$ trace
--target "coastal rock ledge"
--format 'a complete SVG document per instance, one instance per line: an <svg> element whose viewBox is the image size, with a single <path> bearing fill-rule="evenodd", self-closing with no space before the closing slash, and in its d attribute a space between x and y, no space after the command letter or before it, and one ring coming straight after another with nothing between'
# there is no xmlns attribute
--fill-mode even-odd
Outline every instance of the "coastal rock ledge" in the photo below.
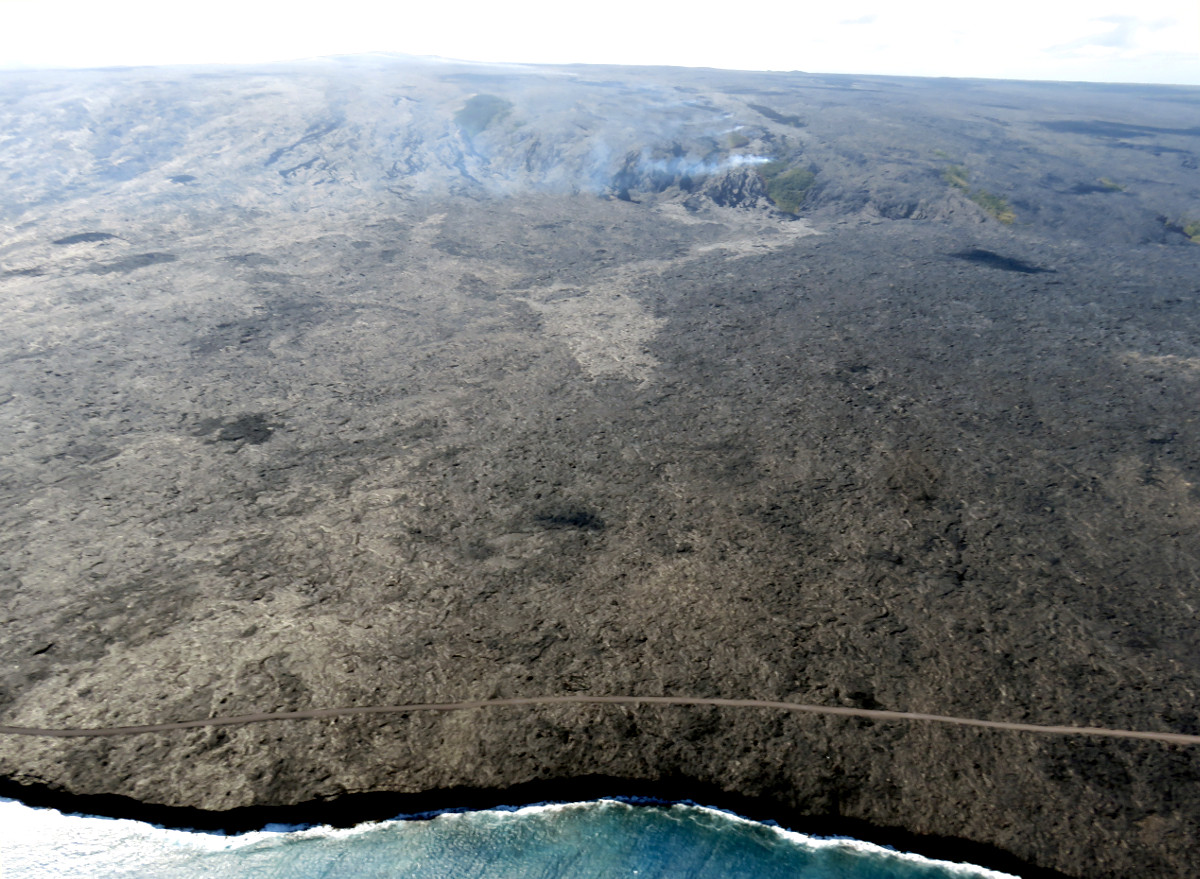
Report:
<svg viewBox="0 0 1200 879"><path fill-rule="evenodd" d="M1041 725L1200 735L1200 285L1199 89L637 69L488 67L393 58L350 58L268 68L0 74L0 650L0 726L57 729L101 728L316 709L565 696L646 696L768 701ZM1037 877L1191 879L1200 845L1200 744L975 727L908 718L806 714L759 706L552 703L309 718L70 739L0 733L0 796L186 826L237 827L304 816L340 822L448 807L618 794L697 799L815 833L845 833Z"/></svg>

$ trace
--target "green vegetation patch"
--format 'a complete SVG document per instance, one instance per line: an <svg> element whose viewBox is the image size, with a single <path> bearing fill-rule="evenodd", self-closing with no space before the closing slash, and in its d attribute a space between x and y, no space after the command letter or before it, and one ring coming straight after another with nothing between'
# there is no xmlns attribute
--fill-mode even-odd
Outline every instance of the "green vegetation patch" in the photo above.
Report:
<svg viewBox="0 0 1200 879"><path fill-rule="evenodd" d="M455 121L461 130L469 136L475 136L497 121L505 117L513 109L513 103L496 95L479 94L470 98L455 116Z"/></svg>
<svg viewBox="0 0 1200 879"><path fill-rule="evenodd" d="M750 139L738 132L731 132L724 138L724 147L726 150L739 149L750 145Z"/></svg>
<svg viewBox="0 0 1200 879"><path fill-rule="evenodd" d="M758 172L766 185L768 197L779 211L795 215L815 181L815 174L807 169L790 167L786 161L776 160L758 166Z"/></svg>
<svg viewBox="0 0 1200 879"><path fill-rule="evenodd" d="M1007 225L1012 224L1015 220L1016 215L1005 199L984 190L976 190L969 193L968 197L975 203L1000 222Z"/></svg>
<svg viewBox="0 0 1200 879"><path fill-rule="evenodd" d="M1173 231L1179 232L1187 237L1193 243L1200 244L1200 220L1189 219L1174 221L1165 221L1165 225Z"/></svg>
<svg viewBox="0 0 1200 879"><path fill-rule="evenodd" d="M950 165L943 169L942 174L943 180L950 185L964 192L969 191L968 174L967 170L964 166L958 165Z"/></svg>
<svg viewBox="0 0 1200 879"><path fill-rule="evenodd" d="M805 122L801 117L794 115L784 114L764 105L751 103L746 106L772 121L798 128L805 127Z"/></svg>
<svg viewBox="0 0 1200 879"><path fill-rule="evenodd" d="M950 165L942 169L942 179L949 185L967 195L969 199L998 221L1008 226L1016 220L1015 212L1004 198L982 189L971 189L969 182L969 173L964 165Z"/></svg>
<svg viewBox="0 0 1200 879"><path fill-rule="evenodd" d="M1106 177L1099 179L1099 184L1106 189L1114 191L1125 191L1125 186L1117 183Z"/></svg>

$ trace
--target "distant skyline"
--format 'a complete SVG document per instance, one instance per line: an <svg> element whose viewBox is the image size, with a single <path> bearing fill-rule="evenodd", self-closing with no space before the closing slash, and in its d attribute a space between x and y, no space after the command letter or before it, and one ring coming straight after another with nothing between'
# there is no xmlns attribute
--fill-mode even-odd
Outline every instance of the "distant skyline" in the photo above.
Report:
<svg viewBox="0 0 1200 879"><path fill-rule="evenodd" d="M141 0L0 0L0 69L271 62L330 55L388 52L489 62L657 65L869 74L1200 84L1200 0L1037 0L1011 0L1006 4L962 4L952 9L942 2L863 0L847 3L765 2L683 10L676 6L619 0L581 9L546 0L404 4L354 0L333 3L212 0L203 4L171 4Z"/></svg>

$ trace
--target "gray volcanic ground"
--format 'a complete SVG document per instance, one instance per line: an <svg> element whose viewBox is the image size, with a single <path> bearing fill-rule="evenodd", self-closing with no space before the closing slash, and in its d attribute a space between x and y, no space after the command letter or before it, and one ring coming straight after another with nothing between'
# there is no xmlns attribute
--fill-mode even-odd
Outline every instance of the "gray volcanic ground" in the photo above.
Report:
<svg viewBox="0 0 1200 879"><path fill-rule="evenodd" d="M600 68L493 68L376 58L257 68L0 75L0 496L0 723L44 727L112 726L276 710L578 693L717 696L895 709L1011 721L1200 733L1200 246L1200 89ZM144 802L214 810L293 803L365 791L419 792L584 777L699 784L756 798L779 811L985 843L1035 866L1078 877L1191 877L1200 838L1200 748L714 708L559 706L270 724L103 739L0 738L0 776L31 790L117 794Z"/></svg>

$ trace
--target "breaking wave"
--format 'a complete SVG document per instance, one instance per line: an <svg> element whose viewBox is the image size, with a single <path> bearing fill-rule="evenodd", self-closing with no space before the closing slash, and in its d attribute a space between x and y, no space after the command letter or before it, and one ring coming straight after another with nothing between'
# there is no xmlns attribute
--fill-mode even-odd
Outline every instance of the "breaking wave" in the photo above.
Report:
<svg viewBox="0 0 1200 879"><path fill-rule="evenodd" d="M368 879L403 876L418 879L557 877L588 879L621 875L649 879L930 879L1012 879L1004 874L969 865L949 864L855 840L810 837L713 809L692 805L637 805L615 800L440 814L427 820L395 820L367 823L348 829L270 825L259 831L231 836L166 829L131 820L67 815L0 799L0 855L7 879L152 877L166 879L353 876Z"/></svg>

